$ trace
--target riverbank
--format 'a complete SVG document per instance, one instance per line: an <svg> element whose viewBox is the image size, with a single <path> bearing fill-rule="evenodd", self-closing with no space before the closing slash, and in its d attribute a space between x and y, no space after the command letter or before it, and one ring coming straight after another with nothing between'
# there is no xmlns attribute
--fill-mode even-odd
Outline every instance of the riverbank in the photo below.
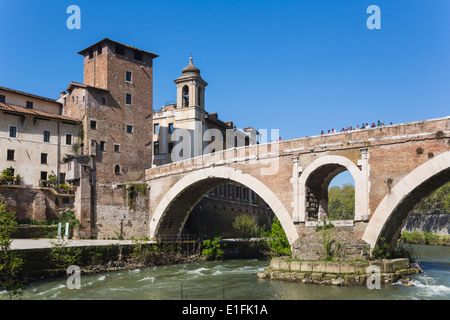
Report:
<svg viewBox="0 0 450 320"><path fill-rule="evenodd" d="M55 239L51 240L41 239L43 240L29 240L28 244L23 241L13 241L12 249L19 253L23 259L24 264L19 274L19 281L24 285L54 278L67 276L67 266L72 265L79 266L81 274L89 274L133 269L154 266L197 262L206 260L201 254L201 247L197 242L174 243L149 243L134 241L104 240L86 240L90 243L83 240L64 241Z"/></svg>
<svg viewBox="0 0 450 320"><path fill-rule="evenodd" d="M425 232L415 230L413 231L403 231L399 240L399 243L408 244L428 245L439 246L450 246L450 235L443 235Z"/></svg>

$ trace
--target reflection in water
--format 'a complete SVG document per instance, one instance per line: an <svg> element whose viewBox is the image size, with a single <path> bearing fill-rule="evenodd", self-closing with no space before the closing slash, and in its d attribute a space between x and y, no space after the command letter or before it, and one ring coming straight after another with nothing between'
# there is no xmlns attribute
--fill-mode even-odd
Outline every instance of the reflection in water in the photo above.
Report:
<svg viewBox="0 0 450 320"><path fill-rule="evenodd" d="M406 287L399 282L391 285L385 285L379 290L375 289L371 290L364 286L352 287L320 286L312 284L294 283L282 281L266 280L261 280L256 277L256 273L261 271L269 265L269 261L253 260L230 260L218 262L208 262L154 267L91 275L81 275L81 289L69 290L66 286L66 279L59 279L26 287L22 299L118 299L125 300L129 299L174 300L189 299L210 300L214 299L253 300L346 299L450 299L450 247L440 247L415 246L416 251L422 259L420 264L426 273L412 276L414 287Z"/></svg>

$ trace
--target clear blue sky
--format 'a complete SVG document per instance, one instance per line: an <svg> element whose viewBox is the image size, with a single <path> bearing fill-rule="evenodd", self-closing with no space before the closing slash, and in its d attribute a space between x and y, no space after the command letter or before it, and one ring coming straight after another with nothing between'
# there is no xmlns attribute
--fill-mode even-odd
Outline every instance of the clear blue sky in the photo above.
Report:
<svg viewBox="0 0 450 320"><path fill-rule="evenodd" d="M253 126L257 129L279 129L283 139L315 135L322 130L379 121L398 123L448 116L450 107L450 0L351 0L345 1L327 0L285 1L156 1L95 1L65 0L43 1L0 0L0 85L53 98L66 89L70 81L83 81L82 58L78 51L106 37L158 54L159 58L154 61L154 109L176 98L174 79L180 75L192 50L195 65L200 68L204 79L209 83L206 92L206 107L208 112L217 112L223 121L233 120L239 127ZM81 30L70 30L66 28L67 6L77 4L81 10ZM381 30L370 30L366 27L367 7L374 4L381 8Z"/></svg>

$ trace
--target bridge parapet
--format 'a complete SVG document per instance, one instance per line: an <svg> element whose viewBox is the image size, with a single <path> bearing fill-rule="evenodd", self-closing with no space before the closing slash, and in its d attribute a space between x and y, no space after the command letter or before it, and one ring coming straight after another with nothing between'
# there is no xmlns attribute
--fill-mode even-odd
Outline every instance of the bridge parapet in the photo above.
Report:
<svg viewBox="0 0 450 320"><path fill-rule="evenodd" d="M213 153L206 154L196 157L146 169L146 180L148 180L164 175L190 171L215 165L225 165L238 162L313 153L318 153L349 149L358 149L382 145L398 143L413 140L444 138L449 136L450 132L450 116L441 118L363 129L331 134L319 135L269 143L231 148Z"/></svg>

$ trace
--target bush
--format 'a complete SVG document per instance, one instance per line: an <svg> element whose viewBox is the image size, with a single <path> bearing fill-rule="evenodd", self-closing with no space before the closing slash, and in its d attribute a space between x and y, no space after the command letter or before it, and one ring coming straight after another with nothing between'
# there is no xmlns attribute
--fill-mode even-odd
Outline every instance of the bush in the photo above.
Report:
<svg viewBox="0 0 450 320"><path fill-rule="evenodd" d="M271 256L280 256L291 255L291 248L288 240L283 228L282 227L280 222L276 216L275 216L270 230L265 234L269 238L269 242L270 252Z"/></svg>
<svg viewBox="0 0 450 320"><path fill-rule="evenodd" d="M225 245L221 243L221 238L220 236L216 236L213 240L209 240L209 239L203 241L203 245L202 256L204 256L208 258L209 259L221 259L223 256L224 252L221 248L222 245Z"/></svg>
<svg viewBox="0 0 450 320"><path fill-rule="evenodd" d="M17 230L17 222L15 219L15 212L9 211L6 210L6 206L4 202L0 202L0 291L5 291L9 294L9 298L12 300L13 296L20 295L22 286L18 279L18 275L24 263L22 256L15 251L10 250L11 240L10 238L11 234Z"/></svg>

